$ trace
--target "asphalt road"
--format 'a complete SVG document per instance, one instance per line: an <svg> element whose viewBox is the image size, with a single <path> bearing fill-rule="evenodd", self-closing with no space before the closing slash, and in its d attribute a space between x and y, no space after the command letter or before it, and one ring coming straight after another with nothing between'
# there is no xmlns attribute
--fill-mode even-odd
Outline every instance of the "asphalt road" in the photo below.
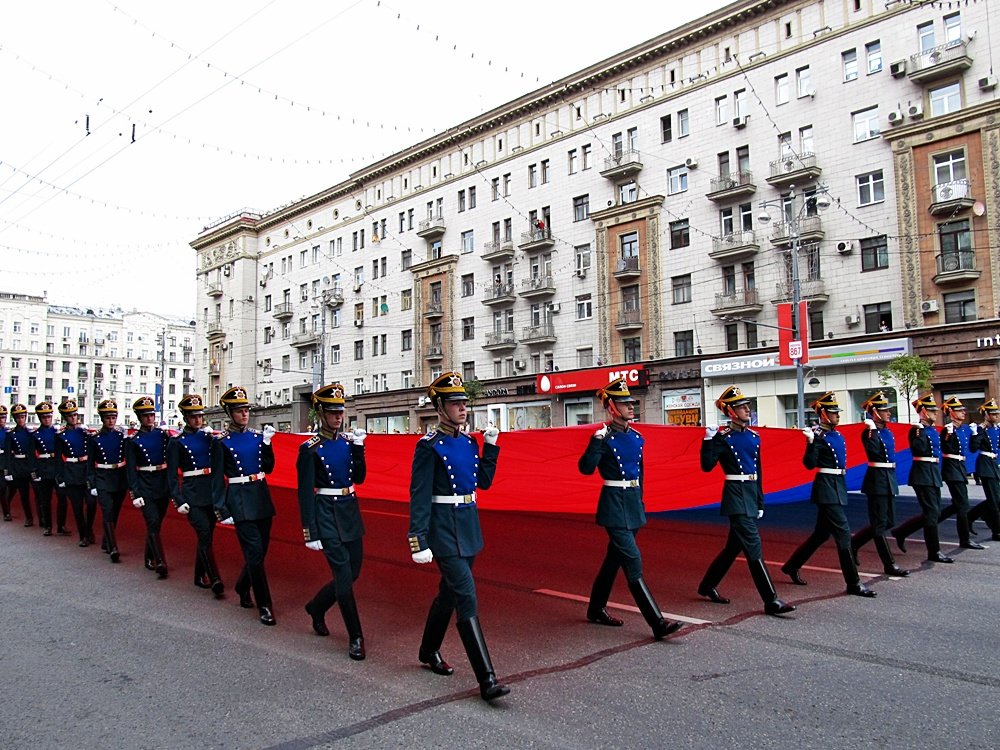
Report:
<svg viewBox="0 0 1000 750"><path fill-rule="evenodd" d="M454 628L442 651L457 669L453 677L434 676L415 661L426 610L436 587L435 570L408 561L406 506L365 499L366 562L356 590L369 653L365 662L351 662L338 610L328 613L331 638L315 637L302 606L328 575L324 561L290 534L277 534L267 561L279 626L267 629L229 593L221 602L191 584L194 532L172 510L164 529L172 575L162 582L142 567L140 518L127 506L122 525L123 562L113 566L97 547L78 549L74 538L47 537L16 522L0 524L0 605L2 609L0 748L112 747L149 748L597 747L994 748L1000 745L996 714L1000 686L997 640L1000 615L1000 542L983 551L955 550L956 565L928 565L918 538L896 560L915 572L907 579L886 580L870 545L862 552L862 569L879 596L872 600L846 596L831 542L802 571L810 586L791 586L777 568L811 529L815 513L807 503L770 508L762 525L765 553L781 596L800 607L788 618L765 617L744 564L738 561L720 589L734 600L729 606L711 605L693 591L727 529L715 511L677 513L653 520L640 535L648 581L663 610L690 622L675 637L654 644L620 580L611 601L627 625L610 629L585 622L583 602L607 541L590 518L514 513L483 514L487 548L476 564L483 627L499 674L513 692L491 706L482 702ZM234 581L241 559L232 531L219 529L217 554L227 583ZM904 518L917 509L912 498L900 498L896 516ZM864 502L856 497L851 506L852 524L863 522ZM293 514L292 496L278 497L282 514ZM943 540L955 542L953 520L943 525Z"/></svg>

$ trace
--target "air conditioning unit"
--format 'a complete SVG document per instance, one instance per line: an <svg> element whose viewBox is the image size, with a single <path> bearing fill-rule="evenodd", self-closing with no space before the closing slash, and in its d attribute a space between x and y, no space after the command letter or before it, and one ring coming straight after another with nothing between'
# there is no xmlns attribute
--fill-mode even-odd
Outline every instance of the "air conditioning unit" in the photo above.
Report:
<svg viewBox="0 0 1000 750"><path fill-rule="evenodd" d="M738 116L734 118L732 123L734 128L738 129L742 129L746 127L750 115L744 115L742 116Z"/></svg>
<svg viewBox="0 0 1000 750"><path fill-rule="evenodd" d="M575 272L576 277L581 279L586 278L587 272L587 268L578 268Z"/></svg>
<svg viewBox="0 0 1000 750"><path fill-rule="evenodd" d="M854 248L853 242L849 241L839 241L836 246L837 252L842 255L846 255L851 254Z"/></svg>
<svg viewBox="0 0 1000 750"><path fill-rule="evenodd" d="M913 104L908 107L907 112L908 116L912 119L921 119L923 116L923 109L922 104Z"/></svg>
<svg viewBox="0 0 1000 750"><path fill-rule="evenodd" d="M526 369L527 363L523 360L516 360L515 363L515 368L519 370L523 370Z"/></svg>
<svg viewBox="0 0 1000 750"><path fill-rule="evenodd" d="M852 326L859 325L861 321L860 315L855 314L845 316L845 324Z"/></svg>
<svg viewBox="0 0 1000 750"><path fill-rule="evenodd" d="M889 69L890 75L895 78L903 77L906 73L906 60L899 60L890 64Z"/></svg>
<svg viewBox="0 0 1000 750"><path fill-rule="evenodd" d="M549 307L550 313L557 314L561 312L561 303L554 303Z"/></svg>
<svg viewBox="0 0 1000 750"><path fill-rule="evenodd" d="M782 170L787 173L794 171L796 168L796 162L790 159L785 161L782 165Z"/></svg>
<svg viewBox="0 0 1000 750"><path fill-rule="evenodd" d="M926 314L938 312L939 308L938 301L936 300L923 300L920 304L921 313Z"/></svg>
<svg viewBox="0 0 1000 750"><path fill-rule="evenodd" d="M997 78L993 75L988 75L978 79L978 86L981 91L988 91L997 87Z"/></svg>
<svg viewBox="0 0 1000 750"><path fill-rule="evenodd" d="M354 320L354 326L359 328L363 326L364 322L363 319L359 318Z"/></svg>
<svg viewBox="0 0 1000 750"><path fill-rule="evenodd" d="M355 283L353 287L353 291L357 293L358 292L360 292L362 288L362 284L360 283Z"/></svg>
<svg viewBox="0 0 1000 750"><path fill-rule="evenodd" d="M685 159L685 166L689 169L694 169L698 167L698 160L691 158Z"/></svg>
<svg viewBox="0 0 1000 750"><path fill-rule="evenodd" d="M904 121L904 117L902 111L897 110L891 111L888 115L888 123L891 125L899 125Z"/></svg>

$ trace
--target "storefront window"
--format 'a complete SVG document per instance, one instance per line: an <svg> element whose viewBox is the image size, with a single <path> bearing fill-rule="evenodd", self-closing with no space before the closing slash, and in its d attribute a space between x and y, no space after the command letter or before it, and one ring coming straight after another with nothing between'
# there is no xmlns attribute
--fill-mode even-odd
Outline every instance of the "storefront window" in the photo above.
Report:
<svg viewBox="0 0 1000 750"><path fill-rule="evenodd" d="M537 429L551 427L551 408L548 402L538 404L524 404L512 405L508 407L508 430Z"/></svg>
<svg viewBox="0 0 1000 750"><path fill-rule="evenodd" d="M703 423L701 414L702 400L700 389L673 389L664 391L662 395L663 403L663 423L668 425L691 426L699 426Z"/></svg>
<svg viewBox="0 0 1000 750"><path fill-rule="evenodd" d="M590 424L594 423L594 400L589 398L584 400L570 402L569 400L565 404L565 425L572 426Z"/></svg>
<svg viewBox="0 0 1000 750"><path fill-rule="evenodd" d="M877 391L882 391L888 400L890 408L892 412L891 421L896 422L901 421L897 410L897 402L898 398L896 389L889 387L881 387L856 390L850 392L850 407L846 414L842 414L842 421L846 423L859 421L865 418L861 404ZM904 421L909 421L904 413Z"/></svg>
<svg viewBox="0 0 1000 750"><path fill-rule="evenodd" d="M408 414L395 414L393 415L382 415L366 417L366 424L365 428L368 433L379 434L395 433L396 434L410 432L410 419Z"/></svg>
<svg viewBox="0 0 1000 750"><path fill-rule="evenodd" d="M785 422L784 427L789 428L798 428L797 421L797 397L795 394L780 396L785 414ZM818 423L817 415L809 405L821 396L826 391L818 391L816 392L807 392L804 396L804 415L807 424L813 425ZM844 419L845 423L849 420Z"/></svg>

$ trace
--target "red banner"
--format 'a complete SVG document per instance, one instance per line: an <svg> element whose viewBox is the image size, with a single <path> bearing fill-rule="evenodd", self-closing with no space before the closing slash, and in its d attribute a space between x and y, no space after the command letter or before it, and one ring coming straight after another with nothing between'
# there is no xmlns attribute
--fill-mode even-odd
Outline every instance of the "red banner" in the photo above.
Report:
<svg viewBox="0 0 1000 750"><path fill-rule="evenodd" d="M779 364L783 366L792 366L796 358L800 359L802 364L807 364L809 359L808 348L808 303L800 300L799 307L799 323L798 330L799 336L797 341L794 337L795 328L793 323L792 308L792 303L781 303L777 305L777 322L779 333ZM801 352L797 358L791 348L798 346Z"/></svg>

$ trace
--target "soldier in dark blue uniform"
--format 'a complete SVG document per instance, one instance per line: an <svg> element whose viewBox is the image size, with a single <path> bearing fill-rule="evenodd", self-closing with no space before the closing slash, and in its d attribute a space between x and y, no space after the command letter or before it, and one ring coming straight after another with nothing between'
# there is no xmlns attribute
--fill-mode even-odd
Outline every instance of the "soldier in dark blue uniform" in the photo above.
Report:
<svg viewBox="0 0 1000 750"><path fill-rule="evenodd" d="M7 462L7 470L10 476L8 482L11 488L11 499L16 493L20 498L25 517L24 527L34 526L30 487L34 460L34 445L30 430L26 426L27 408L24 404L18 403L11 407L10 414L16 424L5 436L5 454Z"/></svg>
<svg viewBox="0 0 1000 750"><path fill-rule="evenodd" d="M155 403L151 397L143 396L134 401L133 410L139 419L140 427L125 443L126 473L133 506L141 510L146 525L147 533L145 545L145 568L155 571L160 579L167 578L168 570L160 534L163 519L170 501L170 493L167 478L166 449L169 438L168 433L155 426Z"/></svg>
<svg viewBox="0 0 1000 750"><path fill-rule="evenodd" d="M945 414L951 421L940 430L942 457L941 472L943 481L947 484L952 501L950 505L942 510L939 516L939 523L953 514L956 518L956 528L961 548L979 550L986 548L971 540L968 516L969 511L967 457L970 453L971 429L965 422L967 417L967 409L956 395L944 400L943 408Z"/></svg>
<svg viewBox="0 0 1000 750"><path fill-rule="evenodd" d="M847 588L847 593L864 597L874 597L877 593L862 584L851 550L851 533L846 515L847 493L845 476L847 461L845 437L836 429L840 419L840 410L834 391L828 391L810 405L820 417L820 424L814 428L806 427L802 431L807 441L803 464L808 469L817 469L812 485L811 500L817 507L817 521L813 532L799 547L782 567L782 571L790 577L795 584L806 585L799 575L801 568L821 545L832 536L837 547L840 565Z"/></svg>
<svg viewBox="0 0 1000 750"><path fill-rule="evenodd" d="M319 590L305 608L311 617L314 631L321 636L329 635L324 616L336 601L339 605L349 639L349 657L357 661L365 658L364 640L353 587L362 567L364 529L355 486L363 483L366 475L364 444L366 432L359 427L348 433L341 433L345 414L345 392L342 384L334 383L322 387L313 394L313 407L319 411L320 428L318 433L300 446L297 462L298 499L305 543L309 549L323 552L334 578Z"/></svg>
<svg viewBox="0 0 1000 750"><path fill-rule="evenodd" d="M940 436L934 426L937 418L938 406L932 393L926 393L912 402L919 420L910 429L908 438L913 462L907 482L914 490L922 512L912 517L895 528L892 533L901 551L906 552L905 538L922 526L929 562L954 563L953 559L941 553L938 527L941 502L942 479L940 466L941 454Z"/></svg>
<svg viewBox="0 0 1000 750"><path fill-rule="evenodd" d="M169 440L167 448L167 479L171 497L178 512L186 516L197 537L194 571L194 586L211 590L217 599L223 596L225 588L218 571L212 548L216 517L212 493L211 462L212 430L204 426L204 404L200 395L190 393L177 402L185 423L183 431Z"/></svg>
<svg viewBox="0 0 1000 750"><path fill-rule="evenodd" d="M479 685L482 699L491 701L509 693L509 688L497 681L478 616L478 605L472 567L484 544L476 506L476 491L492 486L499 452L497 428L491 427L484 432L483 454L480 458L477 443L464 431L467 421L467 396L460 374L446 371L430 384L426 392L439 416L438 428L420 439L415 447L410 486L410 526L408 538L412 560L420 565L436 561L441 574L438 593L430 608L418 654L419 660L437 674L450 675L454 672L439 652L453 611L457 610L457 628Z"/></svg>
<svg viewBox="0 0 1000 750"><path fill-rule="evenodd" d="M101 508L103 529L102 550L109 554L112 563L118 563L121 557L116 538L116 526L128 486L126 472L125 445L125 435L123 430L116 427L118 408L115 399L105 399L98 403L98 411L102 424L101 429L95 434L88 436L88 482L91 496L95 496Z"/></svg>
<svg viewBox="0 0 1000 750"><path fill-rule="evenodd" d="M621 626L623 622L608 613L606 607L618 570L623 569L631 594L657 641L680 629L681 623L665 621L643 577L641 554L636 542L637 531L646 524L643 500L643 437L628 424L634 416L634 400L624 380L619 377L597 392L612 421L595 431L578 463L579 471L587 476L598 470L603 482L597 506L596 523L606 529L609 541L605 557L593 583L587 614L589 620L602 625Z"/></svg>
<svg viewBox="0 0 1000 750"><path fill-rule="evenodd" d="M46 400L36 404L35 411L40 423L39 427L31 432L34 454L32 469L32 476L39 519L44 536L52 536L52 496L55 489L57 461L55 450L56 430L52 425L53 415L53 405ZM67 502L64 494L60 491L57 495L57 534L64 536L69 533L65 526L67 511Z"/></svg>
<svg viewBox="0 0 1000 750"><path fill-rule="evenodd" d="M707 426L700 452L701 469L707 473L720 464L725 476L720 512L729 518L730 530L724 547L709 567L698 588L698 594L720 604L728 604L730 600L720 595L717 588L740 552L744 554L754 583L763 602L766 615L780 615L794 611L795 607L779 599L764 562L757 522L764 515L760 447L760 436L751 428L751 400L734 384L725 389L715 403L717 409L730 420L730 424L722 428L712 425Z"/></svg>
<svg viewBox="0 0 1000 750"><path fill-rule="evenodd" d="M898 483L896 472L894 435L888 426L891 415L888 399L882 391L877 391L861 405L866 415L864 430L861 434L861 442L867 456L867 467L861 489L867 498L869 524L853 534L851 544L854 560L858 564L857 551L868 542L873 540L886 574L903 577L909 575L909 571L902 569L896 564L885 537L887 532L895 523L895 499L898 494Z"/></svg>
<svg viewBox="0 0 1000 750"><path fill-rule="evenodd" d="M977 452L975 471L983 486L986 499L970 510L968 517L971 532L975 519L982 518L986 521L992 533L992 541L1000 541L1000 469L998 469L997 457L1000 452L1000 407L992 397L979 408L980 413L984 420L983 425L971 424L970 427L973 435L970 444L970 450Z"/></svg>
<svg viewBox="0 0 1000 750"><path fill-rule="evenodd" d="M5 405L0 404L0 478L0 507L5 522L10 522L12 518L11 513L11 502L13 495L13 478L10 473L9 462L6 452L6 443L8 430L6 426L8 410Z"/></svg>
<svg viewBox="0 0 1000 750"><path fill-rule="evenodd" d="M76 400L68 399L61 403L58 409L64 421L64 428L57 433L56 444L57 461L56 478L56 486L63 489L71 505L80 537L79 546L86 547L94 543L93 525L96 514L96 499L89 494L87 487L87 431L79 422L79 415Z"/></svg>
<svg viewBox="0 0 1000 750"><path fill-rule="evenodd" d="M275 459L271 440L276 431L268 424L261 433L248 427L250 407L245 388L236 386L226 390L219 402L229 415L230 427L212 443L212 491L217 517L225 523L233 523L245 562L235 585L242 608L252 608L254 604L250 596L251 588L256 599L261 624L271 626L276 624L271 596L264 566L275 511L265 477L274 469Z"/></svg>

